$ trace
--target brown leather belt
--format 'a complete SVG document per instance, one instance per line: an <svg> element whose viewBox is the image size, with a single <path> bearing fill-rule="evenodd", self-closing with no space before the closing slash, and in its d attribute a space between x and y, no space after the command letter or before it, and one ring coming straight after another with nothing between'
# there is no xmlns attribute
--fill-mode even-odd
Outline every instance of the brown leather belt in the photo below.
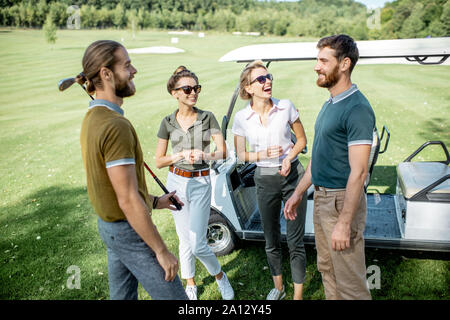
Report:
<svg viewBox="0 0 450 320"><path fill-rule="evenodd" d="M208 169L197 171L189 171L178 168L172 165L169 167L169 171L177 175L188 178L204 176L208 176L210 174L210 170Z"/></svg>

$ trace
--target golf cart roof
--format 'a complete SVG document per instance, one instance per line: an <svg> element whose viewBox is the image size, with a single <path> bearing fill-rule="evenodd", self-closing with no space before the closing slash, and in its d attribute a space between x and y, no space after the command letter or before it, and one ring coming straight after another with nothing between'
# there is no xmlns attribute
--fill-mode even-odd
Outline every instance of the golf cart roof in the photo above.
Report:
<svg viewBox="0 0 450 320"><path fill-rule="evenodd" d="M359 51L360 59L375 58L405 58L409 61L415 61L421 64L439 64L445 61L450 54L450 37L444 37L440 38L409 39L391 40L356 41ZM267 62L276 61L316 60L317 54L316 42L293 42L289 43L263 44L244 46L231 51L226 54L219 59L220 62L232 61L244 63L259 59ZM436 62L428 62L424 61L429 57L437 57L442 59Z"/></svg>

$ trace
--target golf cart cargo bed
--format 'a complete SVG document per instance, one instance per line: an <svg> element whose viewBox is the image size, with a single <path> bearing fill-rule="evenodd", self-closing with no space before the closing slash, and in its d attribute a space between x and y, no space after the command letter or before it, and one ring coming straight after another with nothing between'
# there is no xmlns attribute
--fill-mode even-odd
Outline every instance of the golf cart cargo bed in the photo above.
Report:
<svg viewBox="0 0 450 320"><path fill-rule="evenodd" d="M390 249L403 249L450 252L449 243L444 243L439 241L417 240L412 240L402 239L398 218L396 214L396 202L395 195L389 194L376 194L367 194L367 213L366 226L364 234L365 242L366 247L370 247ZM249 240L264 240L261 219L258 209L255 207L243 230L242 239ZM306 223L305 237L304 240L306 244L314 244L314 234L312 220L312 200L308 200L307 222L309 219L311 223ZM286 220L281 212L280 220L282 240L286 242Z"/></svg>
<svg viewBox="0 0 450 320"><path fill-rule="evenodd" d="M396 215L395 196L390 194L367 194L367 212L366 225L364 235L365 238L384 239L394 239L401 237L400 229L398 225L398 221Z"/></svg>
<svg viewBox="0 0 450 320"><path fill-rule="evenodd" d="M366 226L364 234L364 238L383 239L392 239L401 237L400 229L397 221L394 196L389 194L367 194L367 217ZM245 234L247 237L247 232L262 232L261 218L258 210L256 207L254 212L246 224ZM286 221L283 214L281 212L280 219L282 237L286 235ZM313 230L307 230L305 234L313 236ZM263 236L262 234L256 238L263 240ZM307 205L312 205L311 199ZM312 213L312 210L308 210L308 213ZM309 217L312 221L312 217Z"/></svg>

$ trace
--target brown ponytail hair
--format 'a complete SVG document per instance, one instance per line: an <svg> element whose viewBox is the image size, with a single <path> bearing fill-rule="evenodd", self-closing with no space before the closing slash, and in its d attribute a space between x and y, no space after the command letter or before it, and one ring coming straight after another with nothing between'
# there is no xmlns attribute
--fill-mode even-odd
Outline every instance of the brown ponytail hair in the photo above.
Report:
<svg viewBox="0 0 450 320"><path fill-rule="evenodd" d="M185 77L192 78L198 83L198 77L184 66L179 66L168 80L167 87L168 92L171 94L173 90L174 90L177 83L180 79Z"/></svg>
<svg viewBox="0 0 450 320"><path fill-rule="evenodd" d="M102 67L106 67L112 70L116 62L116 58L115 53L117 49L123 47L123 45L115 41L109 40L99 40L92 43L86 50L83 57L82 62L83 71L75 78L77 82L82 85L86 82L86 89L88 93L92 95L96 90L96 88L102 88L102 84L99 72Z"/></svg>

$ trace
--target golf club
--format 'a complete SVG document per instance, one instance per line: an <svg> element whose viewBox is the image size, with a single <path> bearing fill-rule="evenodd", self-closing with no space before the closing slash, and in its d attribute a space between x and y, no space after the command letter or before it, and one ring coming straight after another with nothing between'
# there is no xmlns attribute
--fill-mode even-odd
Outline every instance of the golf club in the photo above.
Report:
<svg viewBox="0 0 450 320"><path fill-rule="evenodd" d="M165 186L163 184L152 171L146 163L144 161L144 165L146 169L147 169L154 179L165 193L168 194L169 192ZM178 209L176 210L181 210L182 208L181 206L172 195L169 199L175 206Z"/></svg>
<svg viewBox="0 0 450 320"><path fill-rule="evenodd" d="M67 78L60 80L58 83L58 87L60 91L63 91L67 89L71 86L76 82L78 83L76 78ZM85 86L80 83L79 83L80 85L83 89L89 96L93 101L94 99L87 91L85 87Z"/></svg>
<svg viewBox="0 0 450 320"><path fill-rule="evenodd" d="M58 87L60 91L63 91L67 89L71 86L76 82L78 83L75 78L67 78L60 80L58 83ZM149 172L161 188L167 195L169 192L162 182L161 182L144 161L144 165L145 167ZM169 199L175 206L177 210L181 210L183 208L182 207L178 202L172 195ZM80 84L80 85L84 90L90 97L93 101L94 99L87 91L84 85Z"/></svg>

